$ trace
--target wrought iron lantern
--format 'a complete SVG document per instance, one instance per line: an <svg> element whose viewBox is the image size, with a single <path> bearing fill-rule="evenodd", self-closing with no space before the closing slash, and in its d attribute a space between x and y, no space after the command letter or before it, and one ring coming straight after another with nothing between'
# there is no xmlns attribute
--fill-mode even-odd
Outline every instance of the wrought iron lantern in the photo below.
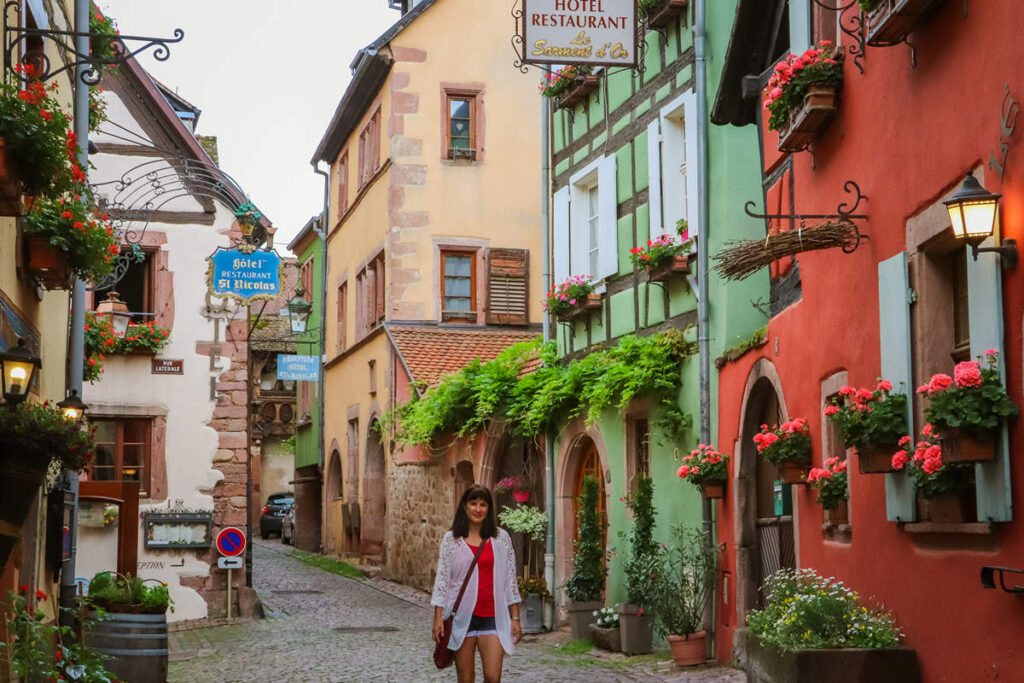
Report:
<svg viewBox="0 0 1024 683"><path fill-rule="evenodd" d="M128 327L131 317L127 304L121 301L117 292L112 291L108 293L108 298L100 303L97 307L96 312L100 317L106 318L111 325L115 334L119 337L124 337Z"/></svg>
<svg viewBox="0 0 1024 683"><path fill-rule="evenodd" d="M981 248L979 245L994 234L999 199L1001 195L989 191L973 176L973 172L969 170L962 184L955 194L943 203L947 207L955 237L971 246L973 258L977 260L979 252L996 252L1002 256L1002 266L1006 269L1015 269L1018 261L1018 253L1015 239L1004 239L1002 246Z"/></svg>
<svg viewBox="0 0 1024 683"><path fill-rule="evenodd" d="M65 418L71 421L80 422L84 416L84 414L88 407L79 397L77 390L72 389L68 397L56 404L60 408Z"/></svg>
<svg viewBox="0 0 1024 683"><path fill-rule="evenodd" d="M287 305L291 326L291 331L296 334L300 334L306 332L308 319L312 309L311 303L304 298L304 291L300 286L295 293L295 297L288 301Z"/></svg>
<svg viewBox="0 0 1024 683"><path fill-rule="evenodd" d="M262 218L262 215L252 203L246 202L238 207L235 214L243 239L249 241L252 235L257 222Z"/></svg>
<svg viewBox="0 0 1024 683"><path fill-rule="evenodd" d="M41 366L41 359L30 352L25 346L24 339L19 338L17 347L12 350L0 353L0 381L4 401L9 404L19 404L26 398L37 371Z"/></svg>

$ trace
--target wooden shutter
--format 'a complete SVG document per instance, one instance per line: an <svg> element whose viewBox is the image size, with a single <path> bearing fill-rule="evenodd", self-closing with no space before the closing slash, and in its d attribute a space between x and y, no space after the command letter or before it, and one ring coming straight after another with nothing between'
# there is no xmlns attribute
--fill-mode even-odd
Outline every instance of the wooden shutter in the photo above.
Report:
<svg viewBox="0 0 1024 683"><path fill-rule="evenodd" d="M879 304L881 359L881 376L908 395L907 417L908 432L914 436L912 400L914 395L912 371L909 282L906 252L902 252L878 264ZM885 475L886 511L888 521L912 522L916 517L916 506L913 482L904 471Z"/></svg>
<svg viewBox="0 0 1024 683"><path fill-rule="evenodd" d="M660 119L656 118L649 123L647 130L649 213L649 234L651 239L673 231L665 230L662 207L662 172Z"/></svg>
<svg viewBox="0 0 1024 683"><path fill-rule="evenodd" d="M528 325L529 273L529 251L524 249L489 249L487 253L488 267L486 323L493 324Z"/></svg>
<svg viewBox="0 0 1024 683"><path fill-rule="evenodd" d="M570 211L569 190L567 186L560 189L554 193L552 204L552 217L553 267L554 283L545 283L545 287L560 283L570 276L570 241L569 237L570 225Z"/></svg>
<svg viewBox="0 0 1024 683"><path fill-rule="evenodd" d="M999 371L1005 387L1005 368L1003 340L1002 273L1000 259L992 254L981 254L975 261L970 254L970 250L966 250L971 357L983 356L986 350L993 349L999 351ZM1012 521L1012 514L1010 481L1010 459L1008 429L1005 423L1002 428L996 457L993 461L976 465L977 521ZM994 246L999 240L999 227L995 232L982 246Z"/></svg>
<svg viewBox="0 0 1024 683"><path fill-rule="evenodd" d="M613 277L618 273L617 212L617 185L616 158L613 154L601 160L598 170L599 204L599 234L598 273L591 273L598 279Z"/></svg>

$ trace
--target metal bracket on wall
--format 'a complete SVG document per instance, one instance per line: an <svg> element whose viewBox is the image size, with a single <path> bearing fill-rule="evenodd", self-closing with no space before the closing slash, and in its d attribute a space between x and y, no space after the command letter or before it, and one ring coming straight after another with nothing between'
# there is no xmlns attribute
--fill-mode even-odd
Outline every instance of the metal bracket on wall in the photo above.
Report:
<svg viewBox="0 0 1024 683"><path fill-rule="evenodd" d="M101 81L101 67L123 63L141 53L154 48L153 57L159 61L166 61L170 55L169 45L181 42L185 33L179 28L174 29L174 38L161 38L141 36L42 29L24 26L21 0L9 0L4 4L3 19L4 49L4 73L20 77L17 66L29 64L37 69L32 78L44 82L66 71L72 71L81 65L88 65L81 75L82 84L95 85ZM75 50L75 39L80 37L106 41L113 44L113 57L99 58ZM43 50L35 50L25 47L30 39L49 39L62 53L64 64L60 69L51 70L50 61ZM23 52L21 62L15 62L15 52L21 48ZM128 43L142 43L138 48L129 48Z"/></svg>
<svg viewBox="0 0 1024 683"><path fill-rule="evenodd" d="M795 226L798 220L801 224L808 220L836 220L850 223L856 232L856 240L853 245L841 247L844 253L851 253L857 249L861 241L868 239L868 235L861 232L855 221L868 219L868 215L855 213L861 201L868 198L861 193L858 183L852 180L846 180L843 185L844 192L853 196L852 198L839 204L833 214L800 214L796 213L782 214L761 214L755 212L757 204L753 201L747 201L743 209L748 216L768 221L777 220L789 220L791 226Z"/></svg>

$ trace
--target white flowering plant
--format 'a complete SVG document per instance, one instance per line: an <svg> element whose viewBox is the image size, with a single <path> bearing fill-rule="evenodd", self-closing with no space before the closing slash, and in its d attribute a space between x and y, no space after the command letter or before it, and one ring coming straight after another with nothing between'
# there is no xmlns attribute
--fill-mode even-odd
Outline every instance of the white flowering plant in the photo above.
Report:
<svg viewBox="0 0 1024 683"><path fill-rule="evenodd" d="M619 615L617 609L613 607L605 607L593 612L593 616L596 617L596 623L599 628L618 628L619 624Z"/></svg>
<svg viewBox="0 0 1024 683"><path fill-rule="evenodd" d="M525 505L520 505L515 507L505 506L499 514L499 520L506 529L524 534L534 541L544 540L547 524L547 518L544 512L533 506Z"/></svg>

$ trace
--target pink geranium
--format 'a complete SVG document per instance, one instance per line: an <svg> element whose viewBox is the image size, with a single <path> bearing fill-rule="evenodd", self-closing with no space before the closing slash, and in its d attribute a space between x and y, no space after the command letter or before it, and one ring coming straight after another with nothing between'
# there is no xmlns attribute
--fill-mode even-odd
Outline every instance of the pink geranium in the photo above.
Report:
<svg viewBox="0 0 1024 683"><path fill-rule="evenodd" d="M954 368L954 381L956 385L961 388L974 387L980 386L982 382L981 368L977 361L966 361L957 364Z"/></svg>

